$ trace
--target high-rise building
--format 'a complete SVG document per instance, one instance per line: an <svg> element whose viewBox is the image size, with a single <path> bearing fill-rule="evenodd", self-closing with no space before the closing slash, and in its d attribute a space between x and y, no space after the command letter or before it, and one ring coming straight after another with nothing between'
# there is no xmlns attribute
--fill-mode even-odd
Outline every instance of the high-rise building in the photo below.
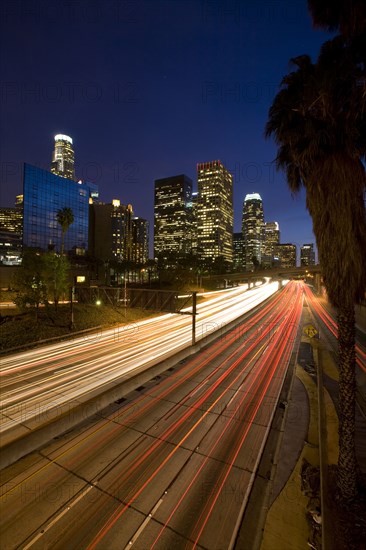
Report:
<svg viewBox="0 0 366 550"><path fill-rule="evenodd" d="M264 238L262 250L262 263L264 267L272 267L273 263L273 253L274 245L280 244L280 235L279 224L276 222L265 222L264 227Z"/></svg>
<svg viewBox="0 0 366 550"><path fill-rule="evenodd" d="M148 260L149 256L149 222L145 219L138 217L132 217L132 261L136 264L146 264Z"/></svg>
<svg viewBox="0 0 366 550"><path fill-rule="evenodd" d="M22 203L16 202L16 207L0 207L0 263L6 265L18 265L21 260L22 243L23 221L23 214Z"/></svg>
<svg viewBox="0 0 366 550"><path fill-rule="evenodd" d="M183 256L192 251L192 180L184 174L155 180L154 215L154 257L165 259L174 254L178 257Z"/></svg>
<svg viewBox="0 0 366 550"><path fill-rule="evenodd" d="M241 272L245 270L245 252L244 241L243 236L241 232L237 232L233 234L233 271Z"/></svg>
<svg viewBox="0 0 366 550"><path fill-rule="evenodd" d="M191 211L190 216L190 224L191 245L191 252L195 255L197 255L197 212L198 196L198 192L192 192L192 201L188 205Z"/></svg>
<svg viewBox="0 0 366 550"><path fill-rule="evenodd" d="M214 259L220 257L231 264L233 259L233 176L218 159L210 162L200 163L197 166L198 188L197 215L197 253L200 257Z"/></svg>
<svg viewBox="0 0 366 550"><path fill-rule="evenodd" d="M315 265L315 257L314 244L312 243L308 243L310 244L305 244L301 247L300 252L300 265L302 266L306 266Z"/></svg>
<svg viewBox="0 0 366 550"><path fill-rule="evenodd" d="M284 268L289 268L296 267L296 245L291 243L284 243L282 244L277 244L273 246L274 254L274 266Z"/></svg>
<svg viewBox="0 0 366 550"><path fill-rule="evenodd" d="M88 228L89 200L91 196L91 190L87 183L77 182L54 174L40 168L25 163L23 174L23 193L24 197L23 208L23 245L29 247L35 247L45 251L53 249L59 252L61 244L61 227L57 220L57 211L67 207L73 211L74 221L65 233L64 251L73 251L77 254L84 254L88 247Z"/></svg>
<svg viewBox="0 0 366 550"><path fill-rule="evenodd" d="M72 138L66 135L61 134L57 134L54 139L55 139L55 146L52 157L51 172L56 175L73 180L75 180L74 156L73 143Z"/></svg>
<svg viewBox="0 0 366 550"><path fill-rule="evenodd" d="M133 210L130 204L126 206L122 204L119 199L114 199L111 203L107 204L101 203L94 203L90 205L89 249L91 255L96 258L103 261L117 260L118 261L132 261L132 226Z"/></svg>
<svg viewBox="0 0 366 550"><path fill-rule="evenodd" d="M246 194L243 205L242 224L242 230L245 248L246 271L251 271L256 267L260 266L262 259L262 250L264 238L264 222L263 205L261 197L258 193Z"/></svg>

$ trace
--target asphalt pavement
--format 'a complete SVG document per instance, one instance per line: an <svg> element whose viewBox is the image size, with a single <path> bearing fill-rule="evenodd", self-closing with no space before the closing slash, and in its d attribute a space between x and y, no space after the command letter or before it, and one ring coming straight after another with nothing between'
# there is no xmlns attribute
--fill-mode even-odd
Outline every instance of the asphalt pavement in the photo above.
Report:
<svg viewBox="0 0 366 550"><path fill-rule="evenodd" d="M320 329L315 336L309 337L304 329L308 325L318 325L309 309L306 305L303 310L301 339L293 366L289 373L292 379L284 390L277 417L253 488L251 500L234 550L302 550L306 548L333 550L336 546L327 500L329 495L325 484L323 499L321 489L322 477L326 485L328 467L337 464L338 454L338 374L334 349L324 331ZM356 451L358 463L362 472L366 477L366 417L357 405L356 412ZM308 463L310 472L319 472L315 491L310 490L304 475ZM357 313L357 330L366 333L366 320L365 311L360 309ZM365 387L366 375L358 372L358 386ZM323 389L319 404L318 371L321 376Z"/></svg>

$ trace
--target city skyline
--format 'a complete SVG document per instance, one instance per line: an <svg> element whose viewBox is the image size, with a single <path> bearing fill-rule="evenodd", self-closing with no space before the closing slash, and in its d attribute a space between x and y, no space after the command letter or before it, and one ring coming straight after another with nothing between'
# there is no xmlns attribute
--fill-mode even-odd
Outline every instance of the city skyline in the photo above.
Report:
<svg viewBox="0 0 366 550"><path fill-rule="evenodd" d="M73 138L76 178L95 182L99 187L102 201L109 202L114 198L133 205L135 212L153 224L154 180L183 173L191 178L197 190L196 163L219 159L233 175L234 209L234 231L240 231L242 202L247 193L259 193L263 199L265 219L279 220L283 242L291 241L298 245L314 241L311 219L305 208L305 194L292 199L283 174L274 170L275 144L263 138L269 107L282 78L289 70L288 59L307 52L315 59L320 46L330 35L313 29L305 1L293 6L290 1L261 2L254 6L246 2L164 2L138 2L138 11L131 2L116 14L114 2L96 3L86 9L83 2L77 3L72 13L63 2L56 19L56 3L50 2L47 7L34 0L27 3L27 8L6 1L3 8L6 24L3 35L4 43L14 44L3 63L2 107L3 113L1 166L2 206L13 206L15 195L21 192L23 161L49 170L55 133L64 134Z"/></svg>

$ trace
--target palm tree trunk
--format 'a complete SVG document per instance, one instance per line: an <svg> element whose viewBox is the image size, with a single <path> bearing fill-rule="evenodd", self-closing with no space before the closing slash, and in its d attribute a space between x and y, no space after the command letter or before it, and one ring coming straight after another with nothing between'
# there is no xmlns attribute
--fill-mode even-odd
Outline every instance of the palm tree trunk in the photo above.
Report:
<svg viewBox="0 0 366 550"><path fill-rule="evenodd" d="M356 387L355 368L356 364L355 343L355 320L354 305L339 308L338 313L338 334L339 356L339 400L341 404L340 410L339 431L338 485L343 500L351 500L356 496L357 490L357 464L355 450L355 397Z"/></svg>
<svg viewBox="0 0 366 550"><path fill-rule="evenodd" d="M60 253L62 257L64 253L64 241L65 233L62 229L61 238L61 248Z"/></svg>

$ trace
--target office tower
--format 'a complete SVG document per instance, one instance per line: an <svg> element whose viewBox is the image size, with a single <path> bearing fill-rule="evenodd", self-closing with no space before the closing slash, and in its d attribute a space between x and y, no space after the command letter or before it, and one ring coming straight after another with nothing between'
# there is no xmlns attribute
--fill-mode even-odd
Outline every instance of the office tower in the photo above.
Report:
<svg viewBox="0 0 366 550"><path fill-rule="evenodd" d="M192 182L190 178L183 174L156 180L155 181L154 212L154 255L155 259L159 258L165 260L172 256L181 257L190 252L192 248L192 226L191 222L192 212Z"/></svg>
<svg viewBox="0 0 366 550"><path fill-rule="evenodd" d="M314 244L312 243L308 243L310 244L305 244L301 247L300 252L300 265L303 266L308 266L315 265L315 257Z"/></svg>
<svg viewBox="0 0 366 550"><path fill-rule="evenodd" d="M107 204L101 203L94 203L90 205L89 249L91 256L96 258L105 262L110 260L123 261L132 261L132 226L133 210L131 205L122 205L119 199L114 199L111 203Z"/></svg>
<svg viewBox="0 0 366 550"><path fill-rule="evenodd" d="M22 242L23 220L23 212L21 206L17 206L13 207L0 207L0 263L4 265L17 265L21 262Z"/></svg>
<svg viewBox="0 0 366 550"><path fill-rule="evenodd" d="M243 236L241 232L237 232L233 234L233 271L241 272L245 270L245 252L244 241Z"/></svg>
<svg viewBox="0 0 366 550"><path fill-rule="evenodd" d="M197 167L198 189L197 214L197 253L199 257L214 259L221 257L232 265L233 257L233 177L220 161L216 160L211 162L199 163Z"/></svg>
<svg viewBox="0 0 366 550"><path fill-rule="evenodd" d="M188 205L191 211L190 216L191 224L190 228L191 242L191 251L193 255L197 256L197 213L198 195L198 191L192 193L192 201Z"/></svg>
<svg viewBox="0 0 366 550"><path fill-rule="evenodd" d="M21 236L23 228L23 212L21 206L16 206L12 207L0 207L0 228L8 232Z"/></svg>
<svg viewBox="0 0 366 550"><path fill-rule="evenodd" d="M145 219L136 216L132 218L132 262L142 265L147 263L149 256L149 222Z"/></svg>
<svg viewBox="0 0 366 550"><path fill-rule="evenodd" d="M277 244L273 246L274 256L274 266L282 268L289 268L296 267L296 245L289 243L285 243L281 244Z"/></svg>
<svg viewBox="0 0 366 550"><path fill-rule="evenodd" d="M280 243L280 235L279 224L276 222L265 222L264 227L264 238L262 250L262 265L265 267L271 267L273 264L273 246Z"/></svg>
<svg viewBox="0 0 366 550"><path fill-rule="evenodd" d="M84 254L88 246L88 220L89 202L91 191L87 183L79 183L25 163L23 175L23 193L24 197L23 208L23 245L29 247L35 247L45 251L53 249L59 252L61 245L61 228L57 220L57 212L66 207L72 209L74 220L66 232L64 247L66 253L72 251L76 254Z"/></svg>
<svg viewBox="0 0 366 550"><path fill-rule="evenodd" d="M264 237L264 222L263 205L261 197L258 193L246 194L243 205L242 224L242 230L245 248L246 271L251 271L260 266L262 262L262 249Z"/></svg>
<svg viewBox="0 0 366 550"><path fill-rule="evenodd" d="M71 137L61 134L57 134L54 139L55 139L55 146L52 157L51 172L56 175L73 180L75 180L74 157L73 142Z"/></svg>

